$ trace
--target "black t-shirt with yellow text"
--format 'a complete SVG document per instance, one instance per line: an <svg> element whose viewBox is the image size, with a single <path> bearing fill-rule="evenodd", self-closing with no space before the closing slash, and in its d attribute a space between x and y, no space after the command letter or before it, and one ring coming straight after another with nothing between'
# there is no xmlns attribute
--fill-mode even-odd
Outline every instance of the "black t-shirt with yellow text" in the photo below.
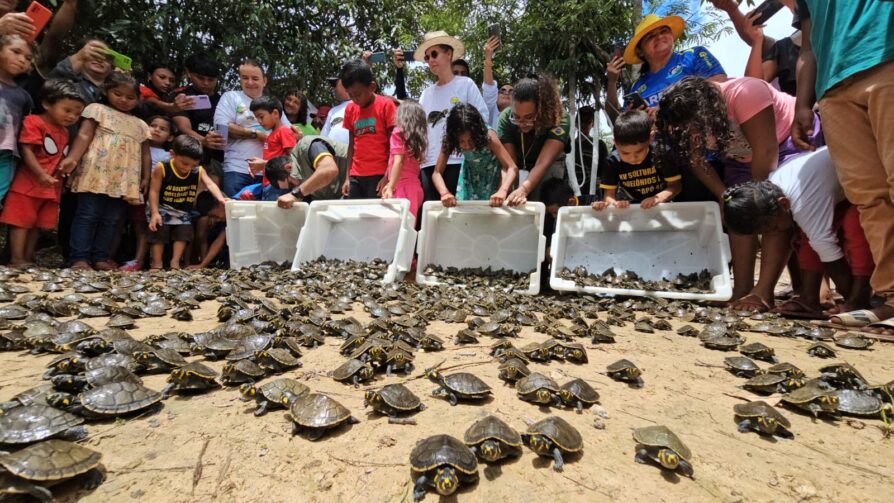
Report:
<svg viewBox="0 0 894 503"><path fill-rule="evenodd" d="M673 166L660 169L654 164L651 150L642 163L635 165L629 164L621 160L619 154L616 149L609 155L600 185L601 189L617 190L620 185L632 198L631 202L638 203L647 198L654 196L666 188L668 182L681 181L681 176L677 167Z"/></svg>

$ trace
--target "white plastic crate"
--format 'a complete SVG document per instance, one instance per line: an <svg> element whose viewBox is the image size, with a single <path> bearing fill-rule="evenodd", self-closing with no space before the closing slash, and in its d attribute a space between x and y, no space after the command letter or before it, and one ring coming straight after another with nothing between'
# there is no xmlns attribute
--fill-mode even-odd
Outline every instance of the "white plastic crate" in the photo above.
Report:
<svg viewBox="0 0 894 503"><path fill-rule="evenodd" d="M455 208L445 208L438 200L424 203L421 217L422 225L419 235L416 280L418 284L439 285L437 278L424 275L425 268L432 264L444 267L506 269L519 272L531 272L529 289L520 293L539 294L541 266L545 250L545 239L543 232L545 206L538 202L530 202L521 208L505 207L491 208L488 201L459 202Z"/></svg>
<svg viewBox="0 0 894 503"><path fill-rule="evenodd" d="M390 283L401 279L411 267L417 234L414 228L414 217L409 210L409 201L402 199L369 199L365 200L342 200L314 201L310 204L305 225L298 240L293 262L292 269L297 270L301 264L322 258L343 260L370 261L381 258L390 264L382 283Z"/></svg>
<svg viewBox="0 0 894 503"><path fill-rule="evenodd" d="M679 299L724 301L732 297L732 287L728 264L730 260L730 250L727 236L722 232L720 208L716 202L665 203L650 209L642 209L636 204L626 209L608 208L598 213L589 207L564 207L560 209L551 245L552 264L550 286L556 290L597 294L635 296L650 296ZM671 291L651 291L596 287L577 287L573 281L560 279L563 268L573 269L579 266L585 267L590 273L599 274L613 266L617 272L632 271L645 280L673 279L680 273L688 274L706 269L712 274L713 293L694 293Z"/></svg>
<svg viewBox="0 0 894 503"><path fill-rule="evenodd" d="M267 261L279 263L288 262L294 255L300 231L304 225L309 204L300 202L289 209L278 208L276 202L248 201L232 201L227 201L225 208L227 224L226 233L231 268L241 268Z"/></svg>

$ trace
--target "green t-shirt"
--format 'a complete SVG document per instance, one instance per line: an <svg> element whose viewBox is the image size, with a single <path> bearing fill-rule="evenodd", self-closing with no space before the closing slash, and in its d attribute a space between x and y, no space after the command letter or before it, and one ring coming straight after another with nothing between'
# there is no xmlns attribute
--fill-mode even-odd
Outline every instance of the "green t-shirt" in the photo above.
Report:
<svg viewBox="0 0 894 503"><path fill-rule="evenodd" d="M815 89L818 100L834 86L850 76L894 59L894 1L888 0L798 0L798 11L800 20L811 19L811 43L815 57L817 69Z"/></svg>
<svg viewBox="0 0 894 503"><path fill-rule="evenodd" d="M297 124L293 124L298 127L301 132L306 136L320 135L320 131L310 124L303 124L305 125Z"/></svg>
<svg viewBox="0 0 894 503"><path fill-rule="evenodd" d="M339 174L332 182L316 191L312 195L315 200L326 200L339 199L341 195L341 188L347 176L348 168L348 162L347 157L348 145L320 136L307 135L300 139L290 154L290 159L292 166L291 176L302 181L306 180L312 176L320 159L324 156L332 156L335 160L339 170Z"/></svg>
<svg viewBox="0 0 894 503"><path fill-rule="evenodd" d="M500 115L498 121L497 133L502 143L514 145L516 152L516 164L520 170L530 170L534 167L546 140L553 139L564 143L566 153L570 151L570 138L569 134L570 122L568 114L564 112L559 126L550 129L544 134L538 136L533 133L522 134L517 125L510 123L511 107L507 107Z"/></svg>

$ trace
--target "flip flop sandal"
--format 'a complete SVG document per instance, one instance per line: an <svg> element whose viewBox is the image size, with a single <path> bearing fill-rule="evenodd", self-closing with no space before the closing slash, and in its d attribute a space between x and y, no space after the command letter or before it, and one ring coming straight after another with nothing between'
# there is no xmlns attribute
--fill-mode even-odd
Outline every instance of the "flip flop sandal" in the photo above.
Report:
<svg viewBox="0 0 894 503"><path fill-rule="evenodd" d="M765 301L755 294L749 294L729 304L730 308L737 311L749 311L759 313L763 313L770 310L770 306Z"/></svg>
<svg viewBox="0 0 894 503"><path fill-rule="evenodd" d="M871 310L864 309L840 313L833 316L840 320L840 324L831 321L827 321L819 324L827 327L847 330L855 328L861 328L880 321L877 315Z"/></svg>
<svg viewBox="0 0 894 503"><path fill-rule="evenodd" d="M796 297L790 299L779 306L769 311L772 313L776 313L787 318L819 320L825 320L828 318L822 312L814 310L802 300Z"/></svg>
<svg viewBox="0 0 894 503"><path fill-rule="evenodd" d="M859 332L861 335L883 341L894 342L894 317L883 320L874 322L867 325ZM888 334L882 333L867 332L865 330L871 328L882 328L892 332Z"/></svg>

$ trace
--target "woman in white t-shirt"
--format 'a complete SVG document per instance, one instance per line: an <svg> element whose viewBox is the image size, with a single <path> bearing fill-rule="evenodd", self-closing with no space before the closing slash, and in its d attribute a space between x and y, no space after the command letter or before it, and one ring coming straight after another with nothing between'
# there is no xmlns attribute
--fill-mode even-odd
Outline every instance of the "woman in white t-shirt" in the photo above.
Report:
<svg viewBox="0 0 894 503"><path fill-rule="evenodd" d="M259 62L250 58L240 62L238 69L241 89L236 91L229 91L223 94L215 110L214 119L215 127L227 126L227 142L224 152L224 174L222 188L225 195L232 197L246 186L261 181L259 176L257 182L249 171L249 159L261 158L263 154L263 146L268 134L258 123L250 107L251 101L262 95L267 83L267 79ZM283 113L282 119L283 125L289 125L288 121Z"/></svg>
<svg viewBox="0 0 894 503"><path fill-rule="evenodd" d="M428 149L421 168L421 176L426 201L433 200L440 200L440 195L431 180L434 166L441 151L447 115L452 107L459 103L467 103L475 107L483 117L488 117L488 108L476 84L468 77L454 75L452 71L452 62L464 55L464 46L462 42L442 31L426 33L421 44L413 54L416 61L425 61L437 81L422 92L420 103L428 116ZM462 156L450 155L446 169L442 174L448 191L455 194L462 162Z"/></svg>

